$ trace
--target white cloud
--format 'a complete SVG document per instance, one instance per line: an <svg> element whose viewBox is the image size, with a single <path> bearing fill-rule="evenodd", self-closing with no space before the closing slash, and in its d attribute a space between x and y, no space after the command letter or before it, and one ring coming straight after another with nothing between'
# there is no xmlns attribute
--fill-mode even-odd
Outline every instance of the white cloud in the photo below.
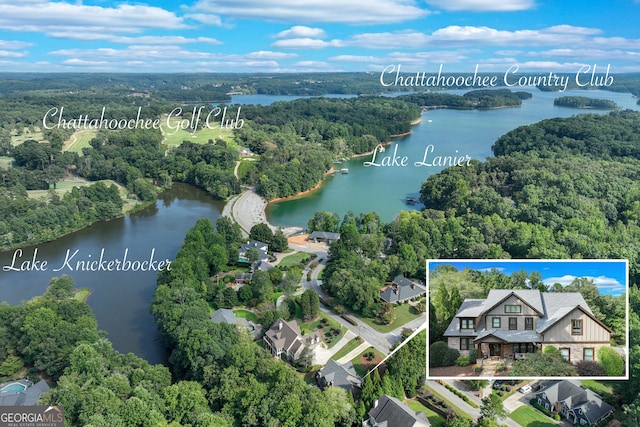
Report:
<svg viewBox="0 0 640 427"><path fill-rule="evenodd" d="M535 7L535 2L532 0L427 0L427 3L431 6L442 9L453 11L476 11L480 12L489 11L515 11L531 9Z"/></svg>
<svg viewBox="0 0 640 427"><path fill-rule="evenodd" d="M287 59L297 57L298 55L290 53L277 52L269 51L258 51L256 52L252 52L245 55L246 58L265 59Z"/></svg>
<svg viewBox="0 0 640 427"><path fill-rule="evenodd" d="M287 49L319 49L329 47L338 47L342 45L341 41L338 40L326 41L318 39L306 38L296 38L294 39L284 39L275 41L271 46L273 47Z"/></svg>
<svg viewBox="0 0 640 427"><path fill-rule="evenodd" d="M105 33L133 33L148 29L180 29L186 27L182 19L173 13L158 7L142 5L135 5L121 4L115 7L106 7L60 2L46 2L31 2L13 3L0 2L0 28L18 31L25 31L46 32L61 31L66 32L79 30L83 32L97 31Z"/></svg>
<svg viewBox="0 0 640 427"><path fill-rule="evenodd" d="M364 33L355 35L344 43L348 45L373 49L398 49L410 47L413 49L424 47L429 44L430 36L424 33L412 30L402 30L404 31L376 33Z"/></svg>
<svg viewBox="0 0 640 427"><path fill-rule="evenodd" d="M0 50L0 58L17 58L24 57L28 55L28 53L24 52L19 52L3 50Z"/></svg>
<svg viewBox="0 0 640 427"><path fill-rule="evenodd" d="M415 0L266 0L200 0L190 9L198 13L211 13L235 18L292 22L334 22L358 24L394 23L417 19L428 14L428 11L417 6Z"/></svg>
<svg viewBox="0 0 640 427"><path fill-rule="evenodd" d="M218 45L223 43L218 40L207 37L199 37L191 38L180 36L141 36L137 37L125 36L117 36L112 34L108 34L92 32L59 32L55 31L48 34L52 37L74 40L105 40L114 43L124 44L149 45L159 45L163 44L176 45L196 43Z"/></svg>
<svg viewBox="0 0 640 427"><path fill-rule="evenodd" d="M313 28L305 26L294 26L289 29L276 34L272 37L279 39L304 38L319 38L321 39L326 37L325 31L320 28Z"/></svg>
<svg viewBox="0 0 640 427"><path fill-rule="evenodd" d="M0 40L0 49L7 49L11 50L16 49L21 49L26 47L33 46L33 44L31 43L21 41L13 40L12 41Z"/></svg>
<svg viewBox="0 0 640 427"><path fill-rule="evenodd" d="M603 276L583 276L565 275L560 277L552 277L542 280L547 285L552 285L555 283L560 283L563 287L568 285L576 279L580 278L584 278L592 281L600 291L601 293L618 295L625 291L625 286L616 279L614 278Z"/></svg>
<svg viewBox="0 0 640 427"><path fill-rule="evenodd" d="M187 18L192 19L201 23L208 25L219 26L223 26L222 21L220 17L216 15L210 14L195 13L193 14L188 14L184 16Z"/></svg>

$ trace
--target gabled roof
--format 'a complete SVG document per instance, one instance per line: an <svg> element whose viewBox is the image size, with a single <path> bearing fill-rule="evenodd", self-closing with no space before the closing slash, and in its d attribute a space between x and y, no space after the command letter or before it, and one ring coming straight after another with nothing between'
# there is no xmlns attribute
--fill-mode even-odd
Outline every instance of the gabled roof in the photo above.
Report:
<svg viewBox="0 0 640 427"><path fill-rule="evenodd" d="M211 320L216 323L226 323L232 325L236 325L239 323L243 326L250 328L250 326L246 319L242 318L238 318L232 310L223 308L220 308L212 313L210 316Z"/></svg>
<svg viewBox="0 0 640 427"><path fill-rule="evenodd" d="M431 425L423 412L415 412L406 405L397 399L387 395L383 395L375 401L374 406L368 413L370 417L375 420L377 426L384 427L426 427Z"/></svg>
<svg viewBox="0 0 640 427"><path fill-rule="evenodd" d="M579 416L587 419L592 425L613 411L613 407L607 403L598 395L589 389L585 389L568 380L561 380L553 382L536 393L537 396L544 394L552 405L554 405L559 402L565 405L568 409L577 413L578 409L582 412Z"/></svg>
<svg viewBox="0 0 640 427"><path fill-rule="evenodd" d="M321 231L313 231L307 238L308 240L313 239L337 240L340 238L340 233L329 232Z"/></svg>
<svg viewBox="0 0 640 427"><path fill-rule="evenodd" d="M406 300L420 295L426 292L426 288L420 284L411 281L401 276L397 276L391 284L381 289L380 294L380 298L385 301L391 303Z"/></svg>
<svg viewBox="0 0 640 427"><path fill-rule="evenodd" d="M544 312L542 301L539 290L506 289L491 289L486 299L484 312L488 312L512 296L515 296L525 304L542 316Z"/></svg>
<svg viewBox="0 0 640 427"><path fill-rule="evenodd" d="M612 330L594 316L581 294L577 293L550 293L550 295L544 295L545 304L548 308L547 315L543 321L538 323L537 330L542 333L576 309L581 311L604 328L611 334ZM562 296L565 294L572 294L565 297Z"/></svg>
<svg viewBox="0 0 640 427"><path fill-rule="evenodd" d="M346 391L350 391L354 386L359 387L361 386L362 382L361 378L357 376L353 364L349 362L343 365L338 363L334 360L330 360L318 373L318 378L323 380L324 386L331 386L345 389Z"/></svg>

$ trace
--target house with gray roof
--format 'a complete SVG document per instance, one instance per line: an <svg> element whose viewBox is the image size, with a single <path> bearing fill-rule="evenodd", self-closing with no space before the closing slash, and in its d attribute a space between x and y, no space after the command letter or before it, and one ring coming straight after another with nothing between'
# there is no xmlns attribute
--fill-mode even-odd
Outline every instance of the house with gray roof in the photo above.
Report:
<svg viewBox="0 0 640 427"><path fill-rule="evenodd" d="M244 318L238 318L234 312L230 309L220 308L212 313L209 318L216 323L225 323L239 327L247 329L253 337L255 339L259 337L262 327L258 325L251 321Z"/></svg>
<svg viewBox="0 0 640 427"><path fill-rule="evenodd" d="M553 413L559 413L573 424L584 425L594 425L611 415L614 411L613 407L604 401L599 395L588 389L583 388L571 381L564 380L560 381L554 381L536 392L536 402L543 407Z"/></svg>
<svg viewBox="0 0 640 427"><path fill-rule="evenodd" d="M322 242L330 245L340 239L340 233L329 232L321 231L314 231L307 237L307 241L313 242L315 243Z"/></svg>
<svg viewBox="0 0 640 427"><path fill-rule="evenodd" d="M374 401L373 408L368 412L369 418L362 423L363 427L427 427L431 424L423 412L416 412L399 400L393 397L387 395L383 395Z"/></svg>
<svg viewBox="0 0 640 427"><path fill-rule="evenodd" d="M384 287L380 290L380 298L384 301L390 303L397 303L406 301L424 294L426 295L426 287L423 285L408 279L401 275L397 275L393 280L391 284Z"/></svg>
<svg viewBox="0 0 640 427"><path fill-rule="evenodd" d="M286 358L290 361L295 362L301 354L306 346L313 348L322 342L320 335L316 332L304 335L303 336L300 329L295 321L286 322L282 318L278 318L265 334L263 338L266 348L271 352L274 357L281 358Z"/></svg>
<svg viewBox="0 0 640 427"><path fill-rule="evenodd" d="M321 369L317 372L316 377L318 385L321 389L328 387L338 387L352 393L355 399L359 394L362 383L362 380L356 373L352 363L340 364L333 360L329 360L329 362Z"/></svg>
<svg viewBox="0 0 640 427"><path fill-rule="evenodd" d="M239 251L238 262L249 263L249 260L246 255L249 249L256 249L259 255L257 261L268 261L268 244L266 243L254 240L251 240L246 243L244 243L240 246Z"/></svg>
<svg viewBox="0 0 640 427"><path fill-rule="evenodd" d="M494 357L512 359L526 358L526 354L542 350L547 346L557 347L565 361L576 362L583 360L594 360L598 349L610 345L611 329L597 319L580 293L572 292L556 293L525 289L491 289L486 299L465 299L444 334L448 341L448 346L459 350L461 354L467 355L470 349L477 348L479 357Z"/></svg>

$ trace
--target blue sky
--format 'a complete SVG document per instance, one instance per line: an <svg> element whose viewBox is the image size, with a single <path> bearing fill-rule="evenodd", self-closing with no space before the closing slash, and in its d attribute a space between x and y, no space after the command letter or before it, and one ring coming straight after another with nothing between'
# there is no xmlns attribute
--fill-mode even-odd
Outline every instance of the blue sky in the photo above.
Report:
<svg viewBox="0 0 640 427"><path fill-rule="evenodd" d="M379 73L386 65L401 64L403 71L436 71L442 63L444 72L472 72L478 63L480 71L505 72L513 63L530 72L576 72L584 65L596 65L601 72L610 64L612 73L640 71L640 0L593 1L503 0L252 0L130 1L94 0L90 1L0 0L0 71L85 72L284 72L311 71L369 71Z"/></svg>
<svg viewBox="0 0 640 427"><path fill-rule="evenodd" d="M497 269L504 274L509 275L517 271L524 270L530 273L536 271L541 274L543 282L548 285L559 283L565 286L571 283L573 279L585 277L592 280L602 294L618 296L626 291L627 282L626 262L618 261L583 260L579 261L569 260L552 261L544 260L511 260L505 261L501 260L485 261L480 260L456 261L450 261L443 262L430 260L428 268L432 270L439 264L453 265L460 271L467 267L479 271Z"/></svg>

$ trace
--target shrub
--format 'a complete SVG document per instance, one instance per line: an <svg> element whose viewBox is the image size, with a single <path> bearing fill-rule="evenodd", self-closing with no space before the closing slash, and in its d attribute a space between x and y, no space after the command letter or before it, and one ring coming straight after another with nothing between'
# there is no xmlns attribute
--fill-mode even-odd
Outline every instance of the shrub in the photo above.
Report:
<svg viewBox="0 0 640 427"><path fill-rule="evenodd" d="M460 356L456 359L455 364L455 365L460 366L468 366L470 363L469 358L466 356Z"/></svg>
<svg viewBox="0 0 640 427"><path fill-rule="evenodd" d="M585 360L577 362L575 365L579 376L605 376L606 374L604 367L596 361L583 361Z"/></svg>
<svg viewBox="0 0 640 427"><path fill-rule="evenodd" d="M554 354L559 356L560 354L560 352L558 348L552 346L548 346L544 348L543 353L544 354Z"/></svg>
<svg viewBox="0 0 640 427"><path fill-rule="evenodd" d="M621 355L617 351L610 347L602 347L597 351L597 356L598 360L603 367L605 372L607 376L620 376L624 374L624 361Z"/></svg>
<svg viewBox="0 0 640 427"><path fill-rule="evenodd" d="M445 366L450 366L454 365L460 354L458 350L451 348L447 348L442 360L442 365Z"/></svg>
<svg viewBox="0 0 640 427"><path fill-rule="evenodd" d="M554 420L559 421L561 420L561 418L560 414L558 414L556 413L553 417Z"/></svg>
<svg viewBox="0 0 640 427"><path fill-rule="evenodd" d="M477 352L478 352L476 348L472 348L474 349L469 350L469 354L468 357L471 363L472 361L474 364L477 359Z"/></svg>
<svg viewBox="0 0 640 427"><path fill-rule="evenodd" d="M447 343L441 341L437 341L430 345L429 350L429 365L432 367L439 367L443 366L443 359L448 349Z"/></svg>

